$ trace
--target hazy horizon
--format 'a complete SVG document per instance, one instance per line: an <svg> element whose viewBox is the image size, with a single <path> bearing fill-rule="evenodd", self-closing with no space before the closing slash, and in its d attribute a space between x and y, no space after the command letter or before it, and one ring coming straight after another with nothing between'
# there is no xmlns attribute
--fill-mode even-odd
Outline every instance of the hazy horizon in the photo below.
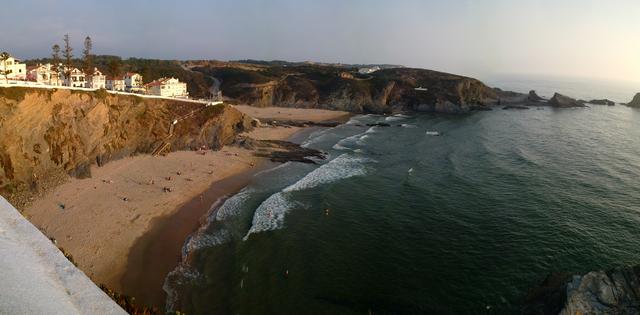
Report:
<svg viewBox="0 0 640 315"><path fill-rule="evenodd" d="M4 24L12 27L13 31L0 33L0 48L22 59L49 57L53 43L62 44L62 36L67 33L71 36L75 55L80 56L84 37L90 35L94 42L94 53L130 57L186 60L195 59L237 60L242 59L304 61L353 64L393 64L437 70L482 78L512 74L594 79L624 82L640 82L640 44L636 39L640 37L640 2L627 0L605 2L596 0L555 2L550 0L508 1L504 0L404 1L397 3L358 0L348 1L331 0L322 2L282 0L254 0L241 2L196 0L180 2L143 0L131 3L121 0L106 2L82 2L43 0L3 4L7 12L15 12L4 17Z"/></svg>

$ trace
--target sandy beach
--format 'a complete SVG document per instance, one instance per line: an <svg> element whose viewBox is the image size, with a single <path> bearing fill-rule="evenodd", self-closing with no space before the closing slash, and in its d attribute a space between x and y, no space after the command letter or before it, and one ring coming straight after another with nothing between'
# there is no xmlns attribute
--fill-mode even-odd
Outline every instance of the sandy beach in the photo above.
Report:
<svg viewBox="0 0 640 315"><path fill-rule="evenodd" d="M138 297L148 290L156 292L156 286L164 280L157 275L173 268L180 258L180 250L186 237L196 229L201 218L215 201L244 187L257 171L272 166L269 162L254 156L252 151L232 146L225 146L222 150L201 152L189 151L174 152L164 156L154 157L147 155L130 157L108 163L102 167L92 166L92 178L84 179L72 178L29 206L24 212L25 216L48 236L56 239L58 245L71 255L80 268L97 284L104 284L117 291ZM344 120L348 113L319 110L306 110L282 108L261 108L256 110L247 106L235 106L240 110L259 119L279 119L320 121L331 120ZM267 127L255 128L245 135L257 139L288 139L305 128L291 127ZM137 299L145 303L162 304L162 295L150 294Z"/></svg>

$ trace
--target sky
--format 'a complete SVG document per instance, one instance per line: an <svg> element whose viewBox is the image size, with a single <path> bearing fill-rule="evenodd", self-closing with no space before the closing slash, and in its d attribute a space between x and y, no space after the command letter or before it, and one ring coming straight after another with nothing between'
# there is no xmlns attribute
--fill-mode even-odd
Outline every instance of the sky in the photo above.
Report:
<svg viewBox="0 0 640 315"><path fill-rule="evenodd" d="M383 0L114 0L22 0L3 3L0 24L0 48L22 59L50 56L50 46L56 43L61 44L64 34L70 34L76 55L80 55L84 37L92 36L95 54L172 59L207 59L230 60L246 59L359 63L386 63L431 69L478 77L511 74L529 74L635 82L640 82L640 1L636 0Z"/></svg>

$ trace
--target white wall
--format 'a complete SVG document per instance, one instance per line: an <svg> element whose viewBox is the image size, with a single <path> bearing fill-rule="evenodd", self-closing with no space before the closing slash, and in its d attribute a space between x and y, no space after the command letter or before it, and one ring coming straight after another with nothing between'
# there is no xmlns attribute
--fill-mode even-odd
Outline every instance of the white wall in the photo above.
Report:
<svg viewBox="0 0 640 315"><path fill-rule="evenodd" d="M101 290L81 271L68 261L53 243L27 220L12 206L5 199L0 196L0 314L127 314Z"/></svg>

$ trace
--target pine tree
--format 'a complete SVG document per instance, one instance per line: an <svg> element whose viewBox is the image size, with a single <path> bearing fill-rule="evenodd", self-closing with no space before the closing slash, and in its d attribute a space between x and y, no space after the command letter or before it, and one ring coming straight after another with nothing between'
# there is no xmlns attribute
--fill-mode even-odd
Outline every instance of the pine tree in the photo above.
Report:
<svg viewBox="0 0 640 315"><path fill-rule="evenodd" d="M65 59L65 68L64 70L65 78L67 78L69 86L71 85L71 80L70 76L72 69L73 64L72 61L73 55L72 53L73 49L70 44L70 39L68 34L65 34L64 39L64 47L63 56Z"/></svg>
<svg viewBox="0 0 640 315"><path fill-rule="evenodd" d="M60 55L60 47L57 43L52 46L52 63L51 70L55 76L56 80L60 79L59 78L59 73L60 71L59 66L61 62Z"/></svg>
<svg viewBox="0 0 640 315"><path fill-rule="evenodd" d="M3 69L0 71L0 75L3 75L5 78L5 83L9 82L8 81L8 73L9 75L12 71L11 70L7 70L6 65L7 60L10 58L10 54L6 52L2 52L1 54L0 52L0 60L1 60L3 65Z"/></svg>
<svg viewBox="0 0 640 315"><path fill-rule="evenodd" d="M83 60L83 67L84 73L90 76L93 74L94 67L93 66L93 55L91 54L92 46L92 39L88 36L87 36L84 41Z"/></svg>

